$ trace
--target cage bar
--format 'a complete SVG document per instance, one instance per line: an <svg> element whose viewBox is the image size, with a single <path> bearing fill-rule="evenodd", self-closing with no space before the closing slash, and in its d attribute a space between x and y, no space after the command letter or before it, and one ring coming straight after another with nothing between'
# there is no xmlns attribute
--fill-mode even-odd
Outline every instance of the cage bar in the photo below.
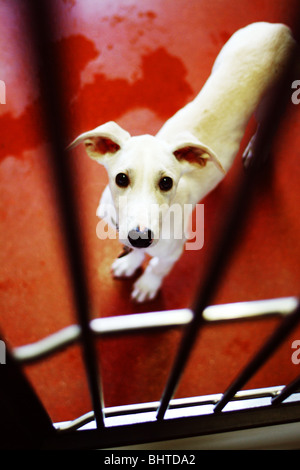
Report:
<svg viewBox="0 0 300 470"><path fill-rule="evenodd" d="M162 420L168 407L169 403L175 392L197 337L203 324L203 312L212 300L218 286L225 268L234 250L241 238L241 234L251 205L251 201L254 190L260 184L264 184L264 171L274 137L279 126L286 106L289 100L289 85L296 60L296 51L293 51L289 59L284 72L274 87L272 98L262 118L255 138L251 160L245 162L245 174L241 177L233 200L231 213L228 214L228 219L223 222L219 231L220 238L216 245L216 250L211 259L203 284L199 286L197 298L192 309L194 313L194 319L188 327L182 340L165 388L157 414L157 419Z"/></svg>
<svg viewBox="0 0 300 470"><path fill-rule="evenodd" d="M50 56L49 52L52 35L53 23L56 19L55 8L53 2L35 2L27 1L28 21L28 29L32 36L33 49L40 80L40 89L44 112L44 120L51 151L53 172L58 196L58 209L61 219L65 240L65 247L69 264L70 276L73 286L73 292L77 315L81 330L81 340L83 355L89 386L92 401L98 426L103 428L104 422L102 407L102 396L100 384L99 371L93 340L93 335L89 325L89 297L78 221L76 215L76 203L74 185L71 168L65 150L65 141L67 134L67 119L63 111L62 100L62 85L57 60Z"/></svg>
<svg viewBox="0 0 300 470"><path fill-rule="evenodd" d="M297 377L283 388L280 393L277 394L272 400L272 405L277 405L281 403L288 398L295 392L299 390L300 386L300 375Z"/></svg>
<svg viewBox="0 0 300 470"><path fill-rule="evenodd" d="M240 390L257 371L270 357L282 343L289 333L293 330L300 320L300 305L293 313L287 316L254 357L246 366L243 370L230 386L224 394L222 398L216 406L214 411L219 413L234 396L238 390Z"/></svg>
<svg viewBox="0 0 300 470"><path fill-rule="evenodd" d="M235 195L232 211L220 230L222 234L208 269L206 277L192 309L115 317L90 320L89 296L78 221L76 215L75 195L69 162L64 150L65 138L67 134L67 120L64 115L61 98L62 88L58 74L59 68L52 64L48 54L55 11L52 2L26 2L38 70L40 74L41 92L45 113L45 123L50 143L53 171L57 187L60 214L64 232L78 322L35 343L7 351L8 367L4 366L5 384L0 390L1 414L10 433L7 437L8 446L14 439L17 446L28 433L28 439L23 440L23 446L32 446L34 442L47 448L99 448L147 441L181 437L246 428L251 421L251 426L257 426L300 421L300 402L299 398L300 376L287 385L252 391L240 390L282 343L300 321L300 306L298 297L292 297L218 306L209 306L219 284L225 268L239 240L251 203L251 196L254 186L260 182L264 183L264 167L273 136L279 124L288 97L283 93L293 67L293 57L275 92L277 97L272 101L257 135L253 158L241 179ZM160 402L105 409L102 403L102 394L97 357L95 353L94 340L96 336L121 335L156 331L161 328L173 328L184 327L185 331ZM202 326L208 322L240 320L278 313L284 317L280 325L224 393L211 396L171 400ZM74 343L79 342L82 346L84 361L92 402L93 410L85 415L56 429L20 369L21 365L40 360ZM96 429L76 430L90 424L94 425ZM229 403L230 411L220 413ZM282 403L288 398L293 398L287 403Z"/></svg>

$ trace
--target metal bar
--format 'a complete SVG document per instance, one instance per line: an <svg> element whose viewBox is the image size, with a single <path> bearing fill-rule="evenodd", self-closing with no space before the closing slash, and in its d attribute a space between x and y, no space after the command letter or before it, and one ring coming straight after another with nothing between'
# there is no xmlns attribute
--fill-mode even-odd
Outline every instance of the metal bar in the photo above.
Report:
<svg viewBox="0 0 300 470"><path fill-rule="evenodd" d="M86 368L87 378L98 427L104 427L98 366L93 341L92 333L89 326L89 298L82 249L82 245L79 235L79 225L76 214L75 194L74 183L71 177L71 170L65 150L67 131L66 125L68 121L63 108L62 87L59 71L61 67L56 56L52 57L50 53L54 26L53 22L59 20L54 10L54 2L35 2L27 1L29 34L32 34L35 55L40 81L40 90L44 113L45 133L48 137L52 156L52 163L58 197L61 220L65 238L65 247L67 252L77 316L81 327L83 356Z"/></svg>
<svg viewBox="0 0 300 470"><path fill-rule="evenodd" d="M13 349L12 354L15 360L21 364L29 364L38 361L51 355L56 352L60 351L69 346L81 338L81 328L77 325L71 325L36 342L22 346Z"/></svg>
<svg viewBox="0 0 300 470"><path fill-rule="evenodd" d="M121 334L126 334L144 331L149 331L164 328L170 329L171 328L184 326L188 324L192 321L193 315L192 311L189 309L180 309L176 310L162 311L148 313L134 314L123 316L111 317L95 319L91 321L91 328L95 334L103 336Z"/></svg>
<svg viewBox="0 0 300 470"><path fill-rule="evenodd" d="M134 424L129 417L127 425L125 416L120 425L108 426L101 432L96 429L88 429L57 433L57 435L49 438L43 447L51 449L102 449L115 448L128 445L135 446L139 444L185 438L195 436L199 436L245 429L249 429L249 423L252 428L257 427L299 422L300 416L300 403L289 403L274 407L268 405L258 406L254 399L253 407L244 410L242 401L236 402L237 406L236 410L216 415L212 413L201 415L187 415L187 408L177 410L177 415L159 422L155 418L155 411L146 416L147 423L144 416L137 416Z"/></svg>
<svg viewBox="0 0 300 470"><path fill-rule="evenodd" d="M216 321L239 320L277 314L282 315L287 315L293 312L298 306L298 297L282 297L284 298L269 299L256 301L229 303L230 304L208 306L203 312L203 318L208 322Z"/></svg>
<svg viewBox="0 0 300 470"><path fill-rule="evenodd" d="M158 330L182 327L187 325L193 320L193 312L189 309L173 310L134 314L124 316L108 317L93 319L90 323L90 328L95 336L104 337L138 333L143 332L154 332ZM203 313L203 317L206 322L214 322L231 321L255 318L268 315L287 315L294 311L298 304L298 299L295 297L285 297L283 298L263 300L259 301L241 302L219 305L208 306ZM20 363L27 364L38 361L69 346L75 342L81 339L81 329L79 325L71 325L36 342L22 346L13 349L12 353L14 358Z"/></svg>
<svg viewBox="0 0 300 470"><path fill-rule="evenodd" d="M292 394L297 391L300 387L300 375L282 389L281 392L272 399L272 405L277 405L281 403Z"/></svg>
<svg viewBox="0 0 300 470"><path fill-rule="evenodd" d="M124 334L146 331L154 331L158 329L182 327L192 320L192 312L188 309L179 309L181 310L155 312L103 318L95 319L90 322L90 329L94 335L104 337L113 335ZM15 348L12 352L13 356L19 363L28 364L35 362L67 347L81 339L81 328L77 325L72 325L33 343Z"/></svg>
<svg viewBox="0 0 300 470"><path fill-rule="evenodd" d="M249 206L251 188L249 174L247 176L243 175L234 199L235 204L229 217L229 222L225 222L224 227L218 231L222 234L219 241L208 269L207 274L202 286L198 289L198 295L193 310L195 315L192 323L187 329L179 347L174 363L161 399L161 403L157 415L157 420L162 420L168 407L170 401L175 392L182 374L201 328L204 322L203 311L211 301L223 274L225 267L229 260L231 254L238 241L238 234L240 231L242 223L246 221L246 206ZM252 182L254 187L254 180Z"/></svg>
<svg viewBox="0 0 300 470"><path fill-rule="evenodd" d="M284 340L300 320L300 307L299 305L295 311L284 319L281 324L264 344L258 352L228 388L214 410L216 413L221 411L234 396L248 381L269 358L282 343Z"/></svg>
<svg viewBox="0 0 300 470"><path fill-rule="evenodd" d="M175 417L199 416L207 414L208 412L212 414L214 406L220 399L222 394L216 394L176 399L171 399L167 419L172 419ZM110 421L110 426L124 425L124 419L129 425L129 422L141 422L141 415L145 422L153 421L159 402L153 402L118 406L105 408L105 419ZM283 390L284 386L277 386L258 389L240 391L234 397L232 403L232 412L241 409L245 409L244 403L247 403L247 409L256 406L268 406L273 398ZM71 421L56 423L55 426L58 432L67 432L81 428L87 424L92 423L89 427L93 429L94 413L89 412Z"/></svg>
<svg viewBox="0 0 300 470"><path fill-rule="evenodd" d="M248 165L245 174L240 179L234 197L231 211L219 229L220 238L216 245L216 250L213 256L203 283L199 288L198 295L193 308L194 314L194 319L188 327L181 342L161 400L160 406L157 413L157 419L162 421L170 401L175 392L184 369L204 321L203 312L212 300L227 265L233 252L241 238L241 232L245 225L246 218L251 206L252 196L259 184L266 184L266 165L269 172L269 167L266 163L270 152L272 142L289 99L291 74L294 67L295 54L292 53L285 72L274 88L273 99L261 120L260 126L257 132L250 165Z"/></svg>
<svg viewBox="0 0 300 470"><path fill-rule="evenodd" d="M161 399L161 403L157 415L157 420L162 420L168 407L170 401L175 392L182 374L190 355L199 332L204 322L203 312L211 301L223 274L226 265L229 261L231 253L237 244L238 238L242 224L245 222L247 210L249 208L251 189L256 186L254 181L258 178L250 178L253 174L253 170L242 177L234 198L235 204L229 217L228 222L225 221L224 227L218 231L222 234L208 269L207 274L202 286L200 286L198 295L193 309L194 313L194 320L187 328L178 350L174 363Z"/></svg>

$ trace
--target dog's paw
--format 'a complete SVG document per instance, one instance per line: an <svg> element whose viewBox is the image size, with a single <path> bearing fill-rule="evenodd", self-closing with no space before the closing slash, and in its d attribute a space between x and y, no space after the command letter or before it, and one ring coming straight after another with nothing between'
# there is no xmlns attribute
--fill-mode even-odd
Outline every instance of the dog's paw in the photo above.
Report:
<svg viewBox="0 0 300 470"><path fill-rule="evenodd" d="M151 273L146 272L135 282L131 297L136 302L140 303L154 299L158 293L162 282L161 278Z"/></svg>
<svg viewBox="0 0 300 470"><path fill-rule="evenodd" d="M133 276L136 271L141 265L143 261L143 256L140 256L138 252L131 252L126 255L116 259L112 265L112 273L114 277L119 278L125 277L129 277Z"/></svg>

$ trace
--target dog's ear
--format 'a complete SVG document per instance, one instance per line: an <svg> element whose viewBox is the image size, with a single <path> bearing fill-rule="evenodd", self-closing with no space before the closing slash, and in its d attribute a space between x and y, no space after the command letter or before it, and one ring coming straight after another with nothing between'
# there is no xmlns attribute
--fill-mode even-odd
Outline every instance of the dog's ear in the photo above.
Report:
<svg viewBox="0 0 300 470"><path fill-rule="evenodd" d="M78 136L67 148L71 149L83 142L87 153L91 158L103 164L105 159L104 157L111 156L120 150L126 141L130 138L130 134L113 121L110 121L92 130L86 132Z"/></svg>
<svg viewBox="0 0 300 470"><path fill-rule="evenodd" d="M180 139L180 140L173 149L173 153L177 160L184 164L186 167L186 171L190 170L194 167L205 167L208 162L213 162L218 169L223 173L226 173L222 165L213 150L200 142L192 136L188 139Z"/></svg>

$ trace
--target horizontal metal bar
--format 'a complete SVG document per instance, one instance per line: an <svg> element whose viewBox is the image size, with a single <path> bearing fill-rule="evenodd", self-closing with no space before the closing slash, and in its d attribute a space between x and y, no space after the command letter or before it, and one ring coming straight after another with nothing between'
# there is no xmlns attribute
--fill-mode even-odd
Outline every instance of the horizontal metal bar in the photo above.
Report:
<svg viewBox="0 0 300 470"><path fill-rule="evenodd" d="M90 323L90 328L94 335L99 336L105 336L121 334L129 334L138 332L153 331L157 329L182 327L189 324L192 320L193 314L190 309L180 309L174 310L135 314L94 319ZM235 303L220 305L210 306L205 309L203 313L204 320L208 322L249 319L261 316L277 314L285 316L292 312L298 305L298 300L295 296L275 299L256 301ZM15 359L22 363L29 363L37 361L54 353L62 350L79 340L81 336L81 329L79 325L71 325L36 342L15 348L12 353Z"/></svg>
<svg viewBox="0 0 300 470"><path fill-rule="evenodd" d="M45 448L80 449L106 449L113 447L146 443L206 435L216 433L234 431L244 429L249 429L249 422L254 427L296 422L300 422L300 394L292 395L292 401L275 407L271 406L271 398L283 388L282 386L258 390L243 391L244 396L229 403L233 406L229 411L215 415L213 412L213 404L219 395L214 395L203 397L194 397L185 399L171 400L169 409L163 421L157 421L155 416L158 402L110 408L105 408L105 428L99 432L95 427L94 421L82 423L81 429L72 428L72 422L54 424L58 431L55 437L45 441ZM83 416L85 420L89 418L88 414Z"/></svg>
<svg viewBox="0 0 300 470"><path fill-rule="evenodd" d="M76 341L81 337L81 329L79 325L72 325L62 329L55 333L48 336L47 337L33 343L15 348L13 349L12 354L15 360L21 363L28 363L36 361L48 356L53 353L64 349L72 344Z"/></svg>
<svg viewBox="0 0 300 470"><path fill-rule="evenodd" d="M164 328L172 328L184 326L192 320L192 312L188 309L180 309L167 311L145 313L95 319L90 322L90 328L93 334L99 336L105 336L121 334L127 334L136 332L140 332ZM36 361L53 353L60 351L81 338L81 329L79 325L72 325L34 343L15 348L12 352L14 358L21 363L30 363Z"/></svg>
<svg viewBox="0 0 300 470"><path fill-rule="evenodd" d="M73 431L66 433L58 433L54 438L50 438L44 441L44 449L74 449L78 450L85 449L101 449L116 448L122 446L156 442L198 436L208 435L217 433L249 429L249 423L251 423L251 427L257 427L298 422L300 418L300 406L296 404L288 404L277 407L268 406L251 408L252 409L214 415L212 414L202 416L186 417L170 419L166 419L160 422L156 421L144 422L113 427L108 427L100 431L96 429L88 429L83 432L77 431Z"/></svg>
<svg viewBox="0 0 300 470"><path fill-rule="evenodd" d="M178 417L195 415L197 411L199 415L207 413L208 408L212 414L214 405L221 399L222 393L216 394L176 399L172 399L166 417ZM127 405L104 408L105 420L112 425L124 424L124 420L127 422L141 422L141 416L145 417L145 423L148 417L152 416L156 412L159 402L153 402ZM258 389L246 390L240 391L232 398L232 409L239 409L245 407L241 404L235 404L236 400L246 402L248 407L266 404L270 404L273 398L279 395L285 386L277 386ZM64 422L55 424L55 428L60 432L66 432L82 428L84 426L90 428L95 428L94 424L88 425L94 421L94 413L91 411L71 421ZM136 419L133 415L137 415Z"/></svg>
<svg viewBox="0 0 300 470"><path fill-rule="evenodd" d="M246 319L261 316L273 314L287 315L293 312L297 308L299 301L297 297L285 297L283 298L271 299L247 302L242 302L232 303L220 306L216 305L210 306L205 309L203 313L203 318L207 321L214 321L233 320Z"/></svg>
<svg viewBox="0 0 300 470"><path fill-rule="evenodd" d="M110 317L95 319L91 321L91 327L94 333L100 335L130 333L159 328L171 328L188 324L193 319L193 312L189 309L180 309L176 310L162 311L148 313L136 314L114 317Z"/></svg>

